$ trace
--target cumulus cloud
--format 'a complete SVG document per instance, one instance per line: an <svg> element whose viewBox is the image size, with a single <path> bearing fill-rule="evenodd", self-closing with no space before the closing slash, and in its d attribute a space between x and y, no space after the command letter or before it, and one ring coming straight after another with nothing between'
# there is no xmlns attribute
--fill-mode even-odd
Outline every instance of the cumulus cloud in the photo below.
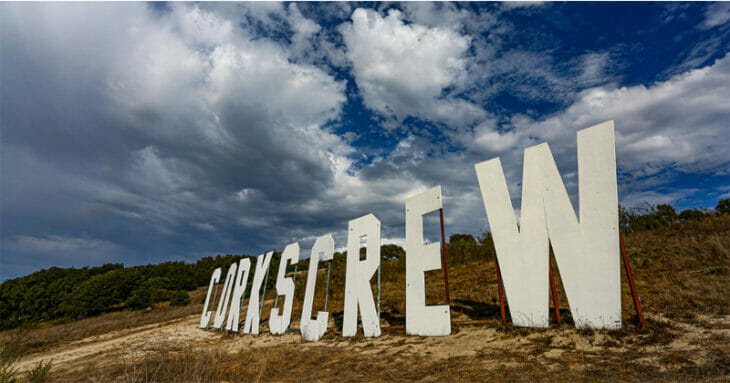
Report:
<svg viewBox="0 0 730 383"><path fill-rule="evenodd" d="M697 191L691 188L668 192L648 192L647 188L660 189L674 181L672 175L698 173L723 174L730 164L725 146L730 140L728 125L730 109L725 101L730 98L730 54L710 66L686 72L648 86L640 85L628 87L604 86L588 89L579 93L576 101L566 109L544 119L537 120L524 116L514 116L509 125L500 129L493 125L483 124L473 130L473 136L464 140L470 151L480 154L483 159L502 156L512 196L518 206L522 148L545 142L549 143L567 186L574 199L577 195L576 142L575 132L607 120L615 120L617 158L621 191L621 202L633 206L642 202L662 203L673 202Z"/></svg>
<svg viewBox="0 0 730 383"><path fill-rule="evenodd" d="M226 248L239 241L234 234L243 228L237 218L263 221L273 230L276 224L300 213L293 207L319 196L348 166L347 154L352 150L344 140L328 131L325 125L337 119L344 99L344 83L311 64L291 62L291 52L270 39L251 39L218 15L195 6L179 5L160 15L143 5L129 5L114 8L75 5L14 7L3 18L3 25L15 33L3 39L3 89L17 91L5 106L19 106L4 113L3 174L18 174L24 182L3 184L3 197L14 195L23 200L19 187L44 184L45 173L26 174L27 164L7 154L26 155L49 173L62 171L68 181L57 184L55 201L74 190L75 202L57 209L68 212L75 203L97 203L104 218L96 229L111 233L140 223L162 238L153 245L173 249L172 239L184 232L209 231L216 226L225 227L222 236L203 246ZM24 232L23 225L7 224L30 212L8 210L2 229L10 235ZM149 252L126 242L127 250L138 254L132 262L146 262L142 254ZM47 111L40 120L28 117L30 107ZM252 191L247 201L236 198L242 190ZM270 245L281 239L269 232ZM23 102L29 97L36 98L36 106ZM188 256L198 258L194 246ZM249 246L259 243L252 234ZM5 255L19 248L6 248ZM3 198L3 212L9 200ZM79 223L67 222L69 229ZM54 141L38 140L39 135Z"/></svg>
<svg viewBox="0 0 730 383"><path fill-rule="evenodd" d="M727 123L730 119L730 109L725 101L730 98L730 90L725 84L730 83L730 56L726 56L710 66L686 72L650 86L614 87L608 86L588 89L579 94L578 101L558 115L536 123L523 120L522 125L530 124L528 131L546 139L556 139L564 134L567 127L588 126L609 119L616 119L618 161L623 171L647 173L659 168L670 168L687 172L705 172L719 169L728 164L729 158L723 155L725 143L730 138Z"/></svg>
<svg viewBox="0 0 730 383"><path fill-rule="evenodd" d="M725 100L729 98L730 55L709 66L677 75L665 81L643 86L619 87L608 85L592 88L579 93L575 102L565 109L542 119L534 119L527 116L515 116L506 124L499 125L489 118L472 129L462 130L450 136L453 141L465 146L465 151L445 153L440 152L440 143L411 136L403 140L390 155L364 169L362 175L369 180L406 179L423 187L441 184L444 188L447 231L478 233L488 228L473 168L475 163L497 157L501 157L513 205L519 215L522 179L522 155L525 148L545 142L549 144L568 191L577 210L577 186L576 132L607 120L615 120L620 202L626 206L639 206L645 203L676 203L701 191L693 187L678 188L673 184L681 174L725 174L730 162L725 146L730 140L728 125L730 110Z"/></svg>
<svg viewBox="0 0 730 383"><path fill-rule="evenodd" d="M454 100L444 93L445 89L464 81L466 77L466 62L464 57L470 45L470 38L447 28L439 27L428 27L417 24L406 24L400 11L391 9L385 17L372 10L359 8L352 13L352 23L345 24L340 29L347 47L347 56L352 65L354 76L362 94L365 105L383 115L401 121L409 116L445 123L467 125L484 115L482 109L464 100Z"/></svg>
<svg viewBox="0 0 730 383"><path fill-rule="evenodd" d="M488 227L472 165L500 155L515 207L519 207L523 148L548 141L571 195L576 197L575 131L609 119L616 120L621 203L670 202L692 197L698 188L672 185L681 174L726 174L730 160L726 154L730 65L728 56L702 68L678 66L660 81L621 86L619 54L612 48L579 52L563 61L552 58L550 52L508 45L515 28L504 15L525 13L487 6L476 10L456 4L410 3L384 13L337 4L178 4L162 7L139 4L104 6L87 4L4 6L1 21L2 172L2 279L51 265L96 264L110 261L140 264L226 253L258 254L298 240L305 250L317 236L333 232L338 249L345 243L347 221L372 212L382 221L385 242L403 243L405 198L436 185L443 185L446 231L477 234ZM543 116L530 108L532 101L561 105ZM710 43L696 57L715 57ZM498 98L507 95L513 106L506 112ZM368 128L349 126L355 113Z"/></svg>

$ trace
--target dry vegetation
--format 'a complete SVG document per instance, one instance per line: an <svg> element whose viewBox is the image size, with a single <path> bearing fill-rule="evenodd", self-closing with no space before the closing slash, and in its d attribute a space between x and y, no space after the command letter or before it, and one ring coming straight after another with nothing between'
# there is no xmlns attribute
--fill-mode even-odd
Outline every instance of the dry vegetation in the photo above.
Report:
<svg viewBox="0 0 730 383"><path fill-rule="evenodd" d="M122 310L67 323L55 325L48 323L32 328L25 328L0 332L0 341L4 344L13 343L15 351L21 354L30 354L44 351L54 346L74 341L78 342L86 338L111 332L119 333L128 330L137 330L145 326L149 326L187 316L202 311L201 296L203 299L207 289L202 288L190 293L191 304L184 306L172 307L166 302L158 304L154 310L144 310L132 311Z"/></svg>
<svg viewBox="0 0 730 383"><path fill-rule="evenodd" d="M164 305L150 311L110 313L72 323L38 328L20 333L11 330L0 334L0 340L7 345L11 342L25 353L19 368L26 371L42 359L57 358L51 375L58 382L157 382L180 381L201 382L346 380L367 381L396 380L435 380L566 381L587 380L620 381L730 381L730 293L730 215L680 223L651 231L634 233L626 237L626 245L647 321L646 329L637 328L632 300L624 275L623 297L624 329L617 331L576 330L570 322L570 312L559 282L558 287L563 325L544 329L514 328L500 323L494 260L449 266L453 321L460 323L481 319L481 324L454 324L452 336L437 338L405 336L402 327L405 307L403 264L393 263L383 268L382 323L385 334L378 338L343 338L336 332L341 328L344 268L334 267L329 305L333 329L318 343L303 343L296 332L277 337L267 334L266 322L275 294L267 291L260 336L239 336L196 329L203 289L191 294L191 305L175 309ZM445 301L441 271L428 273L428 302L433 304ZM306 273L299 269L292 327L297 328ZM315 311L323 307L326 270L319 269Z"/></svg>

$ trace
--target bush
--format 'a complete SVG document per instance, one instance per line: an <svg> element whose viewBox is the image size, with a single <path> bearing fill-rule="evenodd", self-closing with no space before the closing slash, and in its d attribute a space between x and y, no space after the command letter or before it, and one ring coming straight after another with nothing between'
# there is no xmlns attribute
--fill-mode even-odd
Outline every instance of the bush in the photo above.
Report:
<svg viewBox="0 0 730 383"><path fill-rule="evenodd" d="M52 365L52 360L51 360L44 364L42 359L34 368L26 373L27 378L30 383L42 383L51 381L50 376L50 372Z"/></svg>
<svg viewBox="0 0 730 383"><path fill-rule="evenodd" d="M683 211L679 214L679 218L681 221L685 221L693 219L699 219L704 218L705 214L702 210L696 209L688 209Z"/></svg>
<svg viewBox="0 0 730 383"><path fill-rule="evenodd" d="M0 346L0 382L7 383L17 382L17 363L20 358L17 348L17 344L16 339L11 339L11 342L1 345Z"/></svg>
<svg viewBox="0 0 730 383"><path fill-rule="evenodd" d="M125 301L125 307L131 310L138 309L142 309L153 306L152 295L149 288L143 287L133 291L129 297Z"/></svg>
<svg viewBox="0 0 730 383"><path fill-rule="evenodd" d="M677 222L679 218L678 215L673 207L667 204L661 204L656 206L655 213L660 222L664 225L668 225Z"/></svg>
<svg viewBox="0 0 730 383"><path fill-rule="evenodd" d="M405 258L405 252L403 248L397 245L393 244L381 245L381 258L385 261L399 261Z"/></svg>
<svg viewBox="0 0 730 383"><path fill-rule="evenodd" d="M645 207L638 207L629 209L619 206L619 223L621 231L625 233L652 230L657 228L674 224L680 221L686 221L692 219L700 219L704 217L708 214L705 208L684 210L678 215L673 207L667 204L653 205L647 203ZM718 204L718 212L720 208L720 204ZM727 204L730 205L730 200Z"/></svg>
<svg viewBox="0 0 730 383"><path fill-rule="evenodd" d="M189 304L190 302L189 296L187 292L180 290L174 292L171 299L170 300L170 305L173 306L185 306Z"/></svg>
<svg viewBox="0 0 730 383"><path fill-rule="evenodd" d="M719 201L716 207L716 210L718 214L730 214L730 198L728 199L724 199Z"/></svg>

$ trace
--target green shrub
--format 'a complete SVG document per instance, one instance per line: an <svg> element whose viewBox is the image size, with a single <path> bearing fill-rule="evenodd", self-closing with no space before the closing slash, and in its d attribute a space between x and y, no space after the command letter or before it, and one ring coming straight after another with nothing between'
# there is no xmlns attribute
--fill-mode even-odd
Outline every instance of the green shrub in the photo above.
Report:
<svg viewBox="0 0 730 383"><path fill-rule="evenodd" d="M26 373L27 378L30 383L42 383L51 381L50 376L50 372L52 365L52 360L51 360L44 364L42 359L34 368Z"/></svg>
<svg viewBox="0 0 730 383"><path fill-rule="evenodd" d="M19 355L16 344L15 339L11 339L9 342L0 346L0 383L14 383L18 381L16 376L17 374L17 369L16 364L19 359Z"/></svg>
<svg viewBox="0 0 730 383"><path fill-rule="evenodd" d="M682 221L690 220L695 219L700 219L704 217L706 213L701 210L697 209L688 209L683 211L679 214L679 219Z"/></svg>
<svg viewBox="0 0 730 383"><path fill-rule="evenodd" d="M179 290L174 292L171 299L170 300L170 305L173 306L185 306L189 304L190 300L187 292Z"/></svg>
<svg viewBox="0 0 730 383"><path fill-rule="evenodd" d="M715 208L718 214L730 214L730 198L726 199L720 200Z"/></svg>
<svg viewBox="0 0 730 383"><path fill-rule="evenodd" d="M142 309L153 306L152 295L149 288L145 287L137 289L133 291L129 297L125 301L125 307L131 310Z"/></svg>

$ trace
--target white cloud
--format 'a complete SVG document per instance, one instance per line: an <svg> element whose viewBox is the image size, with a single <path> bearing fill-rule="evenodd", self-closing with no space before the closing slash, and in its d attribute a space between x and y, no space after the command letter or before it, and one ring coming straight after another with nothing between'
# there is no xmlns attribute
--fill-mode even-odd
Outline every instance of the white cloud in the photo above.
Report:
<svg viewBox="0 0 730 383"><path fill-rule="evenodd" d="M668 192L660 192L649 190L634 192L622 199L621 203L623 206L636 208L637 207L641 207L645 208L649 205L672 204L699 191L699 189L681 189Z"/></svg>
<svg viewBox="0 0 730 383"><path fill-rule="evenodd" d="M340 29L347 47L347 56L352 64L353 73L367 107L385 116L401 120L409 116L451 124L468 124L483 116L481 109L464 101L455 101L443 93L446 88L456 85L466 80L466 61L464 57L470 45L470 38L447 28L437 27L430 28L422 25L404 22L401 12L391 9L386 17L381 17L377 12L360 8L352 13L352 23L345 23Z"/></svg>
<svg viewBox="0 0 730 383"><path fill-rule="evenodd" d="M583 85L596 85L606 81L606 71L610 64L610 55L606 52L602 52L598 53L591 53L583 55L579 57L581 72L577 79L577 82Z"/></svg>
<svg viewBox="0 0 730 383"><path fill-rule="evenodd" d="M475 134L476 138L473 142L475 146L485 150L488 153L502 153L509 149L512 149L516 147L519 139L519 136L513 131L505 132L501 133L495 130L490 129L485 125L483 124L475 129Z"/></svg>
<svg viewBox="0 0 730 383"><path fill-rule="evenodd" d="M547 53L504 50L499 39L512 31L482 8L480 15L451 4L409 4L384 16L369 10L357 9L335 37L335 27L322 21L350 14L349 5L328 7L336 16L311 15L306 4L172 5L171 10L155 11L143 4L108 7L86 5L6 7L3 42L4 88L15 84L12 101L31 100L25 109L7 108L3 118L3 214L20 220L2 241L3 254L34 251L42 255L55 250L80 253L80 263L94 263L96 253L122 251L127 262L138 263L161 261L184 247L193 260L213 248L254 253L333 232L338 247L345 242L347 221L373 211L383 223L385 241L402 241L405 198L441 183L444 191L447 232L480 233L487 225L472 164L501 155L510 190L518 208L522 150L536 143L549 142L571 194L576 195L575 131L609 119L616 120L618 157L623 201L672 202L693 190L658 192L672 178L660 172L727 172L729 160L725 147L728 141L730 58L650 85L623 87L607 84L616 68L611 51L590 52L556 64ZM373 158L351 145L372 138L366 131L335 135L346 99L346 81L335 79L340 69L350 69L366 106L392 126L411 116L449 127L441 132L450 142L438 142L415 126L391 152L375 158L368 165L353 167L355 153ZM486 113L477 103L485 104L495 95L507 91L516 98L563 103L567 108L545 118L516 114L510 120ZM23 217L72 216L77 206L92 206L94 215L67 221L69 236L44 231L24 232ZM132 240L104 239L104 233L123 233ZM158 254L158 259L146 259L143 254ZM709 44L697 58L714 49Z"/></svg>
<svg viewBox="0 0 730 383"><path fill-rule="evenodd" d="M677 170L698 172L718 170L728 162L725 147L729 133L727 123L730 119L730 108L725 100L730 99L730 55L707 67L687 72L648 86L640 85L620 88L610 85L592 88L579 93L575 102L564 110L542 120L534 120L521 115L513 117L509 133L499 133L493 125L481 125L475 131L475 136L464 141L473 143L473 150L488 147L497 155L511 150L510 145L502 145L506 140L523 145L548 141L555 151L566 152L574 151L576 131L613 118L616 122L618 159L623 171L638 171L652 165L657 165L661 168L671 167Z"/></svg>
<svg viewBox="0 0 730 383"><path fill-rule="evenodd" d="M280 246L280 240L316 223L318 210L338 210L338 202L320 203L335 178L347 176L352 148L325 126L339 118L346 85L321 68L295 59L292 47L263 37L253 38L213 8L174 4L169 12L156 12L142 3L114 7L58 5L14 7L3 18L4 28L14 31L13 39L3 40L4 48L16 53L3 70L39 66L32 72L45 87L23 87L37 102L65 100L71 107L45 109L53 121L40 123L16 117L13 132L26 132L33 136L57 136L73 142L83 135L84 150L70 151L62 140L49 151L36 146L44 140L15 142L46 168L67 175L70 192L66 183L56 185L56 195L75 201L56 206L60 214L66 213L81 200L92 203L104 218L98 230L115 233L120 224L126 232L143 229L139 236L154 235L155 253L170 253L172 239L189 231L215 233L214 244L226 249L237 244ZM302 42L316 34L318 28L289 7ZM23 171L23 162L12 161L3 165L4 174L24 174L24 185L48 183ZM51 233L34 242L37 250L55 240L60 249L68 249ZM37 203L24 204L30 209L18 213L47 215L49 210L33 211ZM30 249L31 235L20 232L19 243ZM241 238L240 231L254 222L258 230ZM4 185L3 195L29 195ZM134 262L150 262L140 257L152 250L145 249L134 256ZM87 152L105 144L111 151ZM309 206L313 213L302 216L301 206ZM134 254L137 243L124 250ZM78 116L91 116L88 121L79 121ZM20 82L29 76L12 76ZM288 221L289 227L277 226Z"/></svg>
<svg viewBox="0 0 730 383"><path fill-rule="evenodd" d="M704 29L708 29L717 26L722 25L730 21L730 3L726 2L715 2L708 5L705 11L705 17L704 21L700 24L700 28Z"/></svg>
<svg viewBox="0 0 730 383"><path fill-rule="evenodd" d="M448 232L464 232L477 234L488 227L473 167L475 163L500 156L513 204L519 215L522 178L522 156L525 148L544 142L549 144L569 193L577 203L576 131L607 120L615 119L617 159L619 167L620 202L626 206L637 206L643 203L676 203L698 192L698 188L684 187L678 190L674 184L678 172L723 174L730 165L726 147L730 139L730 106L725 100L730 99L730 55L709 66L674 76L666 81L645 86L619 87L608 85L592 88L578 94L574 103L560 112L541 120L516 115L509 123L500 126L489 118L471 130L463 130L452 135L452 139L466 147L465 152L439 153L440 144L411 136L403 140L391 154L374 162L361 173L361 179L371 184L396 180L395 185L415 185L412 189L404 188L403 192L412 194L439 184L444 187L444 205Z"/></svg>
<svg viewBox="0 0 730 383"><path fill-rule="evenodd" d="M535 124L527 131L549 138L566 133L567 127L582 128L609 119L616 119L618 161L624 171L640 171L648 166L656 166L691 172L713 171L726 165L730 159L727 155L726 145L730 140L728 125L730 118L730 107L726 101L730 95L730 56L726 56L707 67L687 72L647 87L642 85L630 87L602 87L589 89L578 95L578 101L558 115Z"/></svg>
<svg viewBox="0 0 730 383"><path fill-rule="evenodd" d="M620 198L627 203L648 199L654 202L672 202L687 193L665 193L665 197L648 193L644 188L656 189L672 180L661 175L669 171L692 173L723 173L730 165L727 144L730 140L730 105L726 102L730 97L730 54L709 66L687 72L648 86L615 87L610 85L592 88L579 93L574 103L564 110L541 120L536 120L523 116L514 116L506 131L501 132L492 124L483 124L474 130L473 136L462 138L472 153L480 153L483 160L498 156L505 156L502 161L511 191L518 191L517 185L521 178L521 155L524 148L543 142L549 143L570 192L575 196L577 192L575 164L575 132L607 120L615 120L617 160L622 181L628 184Z"/></svg>
<svg viewBox="0 0 730 383"><path fill-rule="evenodd" d="M506 10L519 9L517 8L539 7L548 3L544 1L532 1L524 0L522 1L507 1L501 2L502 9Z"/></svg>
<svg viewBox="0 0 730 383"><path fill-rule="evenodd" d="M415 23L431 27L437 27L458 30L462 28L472 29L476 28L485 30L497 22L495 17L487 12L480 12L458 7L456 3L442 2L406 2L401 5L406 19Z"/></svg>

